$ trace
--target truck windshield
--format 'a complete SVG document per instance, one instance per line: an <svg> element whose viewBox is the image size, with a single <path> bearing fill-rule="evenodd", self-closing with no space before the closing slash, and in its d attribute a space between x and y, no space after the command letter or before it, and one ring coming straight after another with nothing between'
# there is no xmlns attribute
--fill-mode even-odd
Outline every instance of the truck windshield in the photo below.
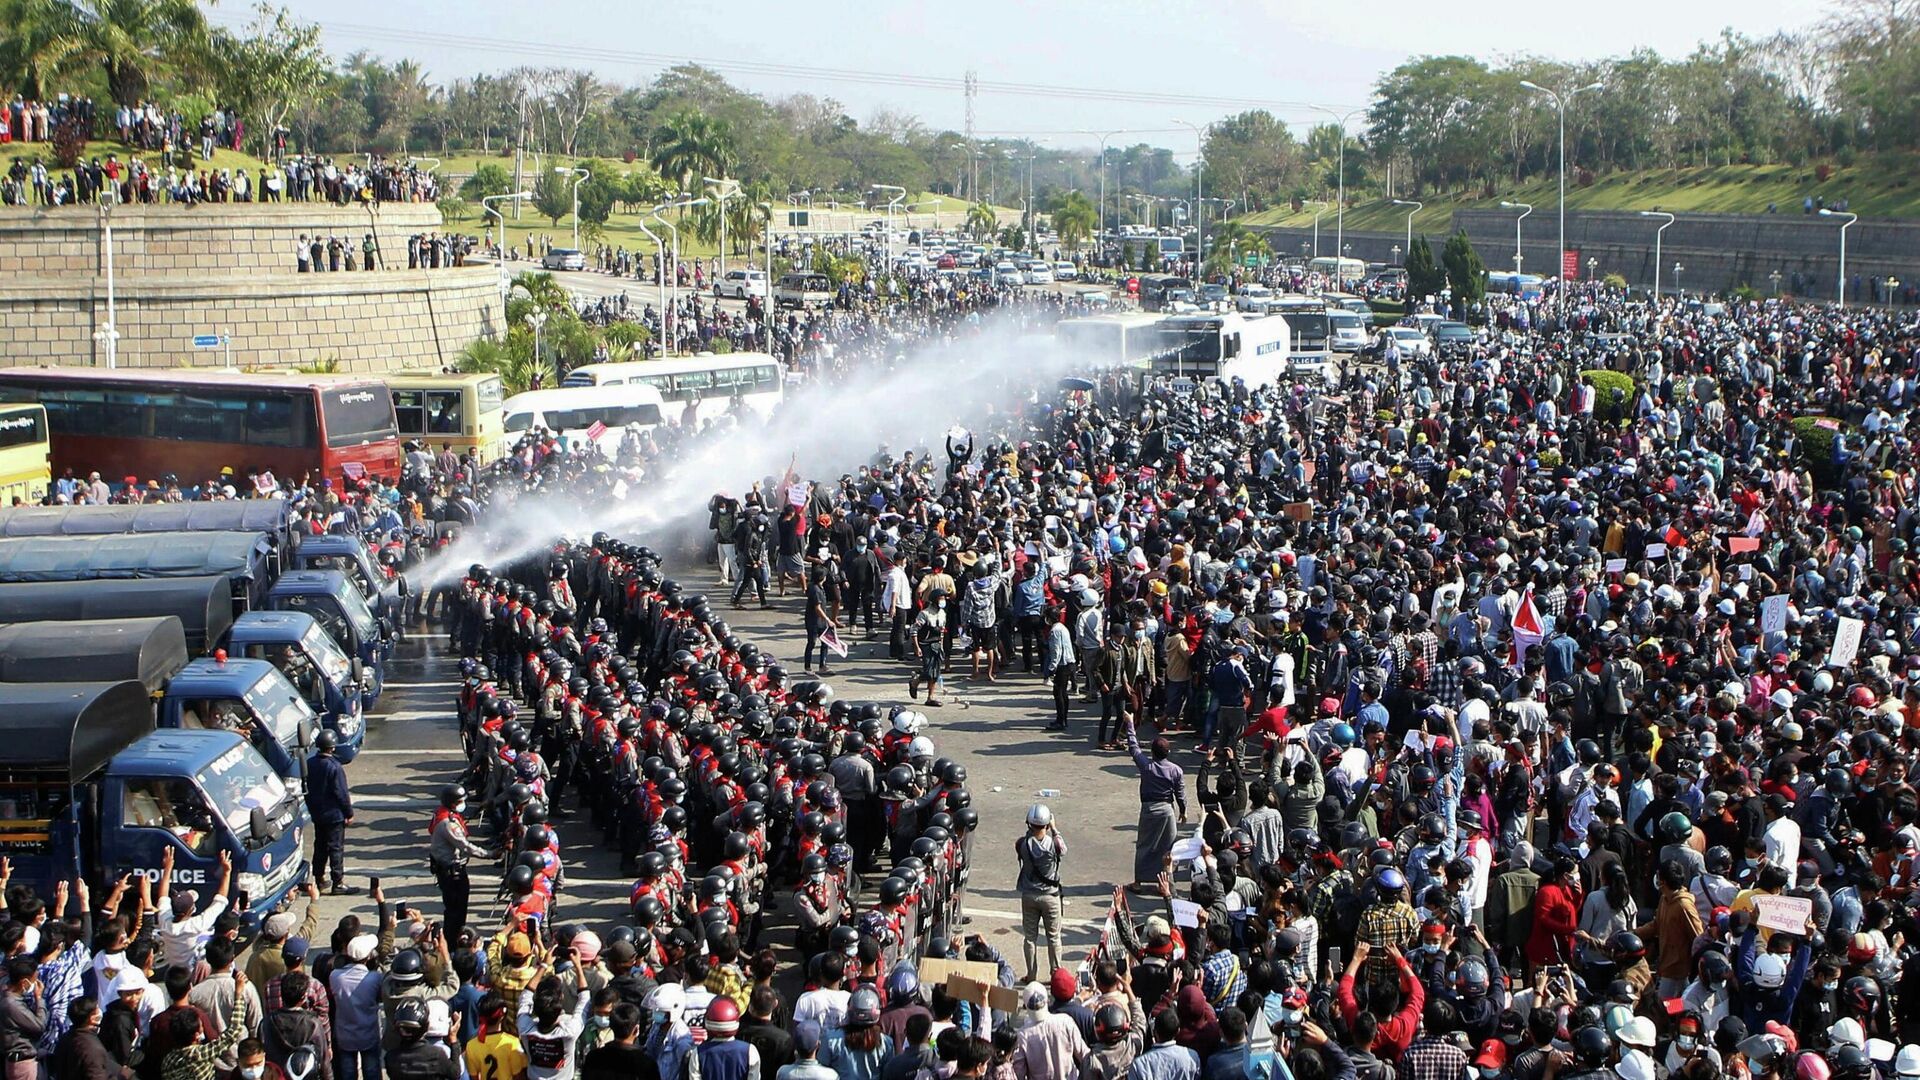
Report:
<svg viewBox="0 0 1920 1080"><path fill-rule="evenodd" d="M377 641L379 637L379 624L364 599L357 590L349 589L343 580L335 591L336 597L361 640L366 641Z"/></svg>
<svg viewBox="0 0 1920 1080"><path fill-rule="evenodd" d="M318 665L328 681L337 686L346 684L351 672L351 661L316 621L309 626L301 641L308 658Z"/></svg>
<svg viewBox="0 0 1920 1080"><path fill-rule="evenodd" d="M249 744L242 743L232 747L203 770L198 777L211 804L231 831L245 843L250 836L250 814L253 809L259 809L271 816L287 797L288 792L281 779Z"/></svg>
<svg viewBox="0 0 1920 1080"><path fill-rule="evenodd" d="M310 723L311 711L294 686L276 672L258 680L245 694L246 703L266 725L274 740L285 746L294 747L302 741L303 729Z"/></svg>

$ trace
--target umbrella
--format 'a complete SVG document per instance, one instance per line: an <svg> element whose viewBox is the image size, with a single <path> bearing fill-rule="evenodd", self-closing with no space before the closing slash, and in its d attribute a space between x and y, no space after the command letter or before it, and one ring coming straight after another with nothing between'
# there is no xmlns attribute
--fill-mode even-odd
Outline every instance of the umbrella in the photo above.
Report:
<svg viewBox="0 0 1920 1080"><path fill-rule="evenodd" d="M1060 388L1067 391L1091 391L1096 388L1094 383L1090 380L1078 377L1066 377L1059 380Z"/></svg>

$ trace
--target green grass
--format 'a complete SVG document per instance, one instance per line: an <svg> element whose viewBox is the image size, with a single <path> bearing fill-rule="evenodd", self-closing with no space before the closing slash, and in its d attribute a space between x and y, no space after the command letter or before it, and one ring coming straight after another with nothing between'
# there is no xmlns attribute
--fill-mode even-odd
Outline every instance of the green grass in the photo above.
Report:
<svg viewBox="0 0 1920 1080"><path fill-rule="evenodd" d="M1827 181L1819 181L1815 166L1742 165L1613 173L1597 177L1587 188L1571 182L1566 194L1568 209L1637 211L1658 209L1676 213L1761 214L1771 201L1781 214L1799 214L1804 197L1822 196L1830 203L1843 198L1863 217L1920 218L1920 184L1907 161L1863 157L1852 167L1833 166ZM1517 186L1505 186L1491 198L1479 198L1481 188L1465 193L1428 193L1414 220L1414 229L1430 237L1445 235L1457 209L1497 209L1501 200L1532 204L1537 214L1529 224L1536 224L1557 207L1557 178L1551 175ZM1395 232L1405 229L1407 209L1380 198L1348 207L1345 227L1357 231ZM1314 207L1296 213L1283 206L1240 218L1244 224L1312 227ZM1322 230L1331 229L1336 219L1330 205L1319 217Z"/></svg>
<svg viewBox="0 0 1920 1080"><path fill-rule="evenodd" d="M164 176L165 164L159 152L133 150L113 140L97 140L89 143L81 160L86 161L98 156L103 162L111 153L124 162L138 156L151 169ZM55 173L62 172L53 165L53 149L50 143L15 143L0 145L0 173L10 169L17 159L31 164L36 158ZM201 163L196 147L190 157L193 168L221 169L246 168L253 172L252 179L257 183L261 160L251 155L222 149L216 150L212 162ZM185 167L187 160L176 152L173 162L176 166Z"/></svg>

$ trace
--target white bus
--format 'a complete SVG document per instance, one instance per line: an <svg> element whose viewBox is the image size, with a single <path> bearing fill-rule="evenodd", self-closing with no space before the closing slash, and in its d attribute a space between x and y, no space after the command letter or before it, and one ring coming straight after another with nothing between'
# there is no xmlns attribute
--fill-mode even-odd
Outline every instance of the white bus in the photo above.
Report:
<svg viewBox="0 0 1920 1080"><path fill-rule="evenodd" d="M1290 371L1290 330L1285 320L1277 316L1252 316L1236 312L1175 315L1162 320L1158 329L1163 344L1153 361L1154 374L1243 382L1249 388L1283 383Z"/></svg>
<svg viewBox="0 0 1920 1080"><path fill-rule="evenodd" d="M1153 357L1166 346L1157 329L1165 317L1161 314L1120 312L1066 319L1056 323L1055 333L1059 340L1068 346L1084 353L1101 368L1151 368Z"/></svg>
<svg viewBox="0 0 1920 1080"><path fill-rule="evenodd" d="M566 387L615 386L641 384L657 389L664 401L668 419L683 423L690 402L702 421L720 417L740 404L750 407L763 419L769 417L785 395L785 369L779 360L765 353L741 353L723 354L702 353L694 356L642 361L585 365L568 373L561 384Z"/></svg>
<svg viewBox="0 0 1920 1080"><path fill-rule="evenodd" d="M1331 343L1332 327L1326 301L1318 297L1295 294L1286 294L1277 298L1270 310L1286 320L1293 334L1290 350L1292 373L1302 376L1319 376L1327 380L1335 377L1332 361Z"/></svg>
<svg viewBox="0 0 1920 1080"><path fill-rule="evenodd" d="M643 383L618 386L582 386L529 391L508 398L502 406L504 432L510 445L531 430L544 430L567 441L571 447L592 439L596 423L603 426L600 442L609 456L617 449L624 429L635 427L645 430L662 424L666 407L661 392Z"/></svg>

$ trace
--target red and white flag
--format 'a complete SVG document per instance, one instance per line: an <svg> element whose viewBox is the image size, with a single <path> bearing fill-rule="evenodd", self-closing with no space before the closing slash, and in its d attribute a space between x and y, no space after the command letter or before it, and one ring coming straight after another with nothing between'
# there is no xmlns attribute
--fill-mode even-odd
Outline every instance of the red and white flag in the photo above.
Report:
<svg viewBox="0 0 1920 1080"><path fill-rule="evenodd" d="M591 441L597 442L605 434L608 429L604 422L596 421L585 430L586 437Z"/></svg>
<svg viewBox="0 0 1920 1080"><path fill-rule="evenodd" d="M1533 588L1529 585L1511 620L1513 640L1513 667L1521 668L1527 650L1540 644L1544 637L1544 624L1534 598Z"/></svg>

